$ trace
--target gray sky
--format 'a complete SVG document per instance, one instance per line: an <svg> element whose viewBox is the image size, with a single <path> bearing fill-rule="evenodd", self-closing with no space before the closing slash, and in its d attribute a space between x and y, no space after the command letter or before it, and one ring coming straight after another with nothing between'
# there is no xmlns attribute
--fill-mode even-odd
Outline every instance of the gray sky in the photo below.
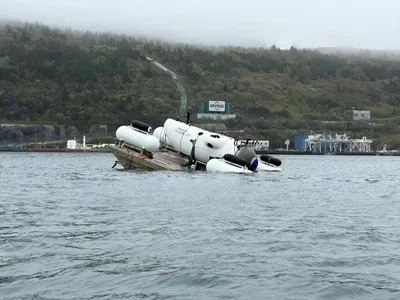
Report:
<svg viewBox="0 0 400 300"><path fill-rule="evenodd" d="M37 21L48 24L94 31L110 31L129 34L148 35L174 41L219 45L226 44L248 46L270 46L274 43L281 48L287 48L293 45L300 47L351 47L375 49L400 49L400 0L394 0L225 0L56 0L0 0L0 19L11 19Z"/></svg>

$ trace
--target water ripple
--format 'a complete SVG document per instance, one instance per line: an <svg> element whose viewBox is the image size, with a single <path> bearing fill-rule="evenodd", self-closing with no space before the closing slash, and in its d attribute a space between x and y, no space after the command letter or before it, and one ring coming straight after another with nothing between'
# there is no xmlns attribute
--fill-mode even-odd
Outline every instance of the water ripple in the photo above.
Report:
<svg viewBox="0 0 400 300"><path fill-rule="evenodd" d="M47 153L0 153L0 294L4 300L19 299L244 299L400 299L400 247L398 187L399 171L397 157L363 157L285 156L283 173L260 173L247 176L220 174L167 172L119 171L111 168L114 158L111 154ZM381 165L379 170L371 166Z"/></svg>

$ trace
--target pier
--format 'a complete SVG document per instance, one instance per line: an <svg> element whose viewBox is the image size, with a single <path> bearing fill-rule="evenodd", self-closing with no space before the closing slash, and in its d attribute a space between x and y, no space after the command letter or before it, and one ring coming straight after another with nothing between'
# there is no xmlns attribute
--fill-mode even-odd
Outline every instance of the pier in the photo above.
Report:
<svg viewBox="0 0 400 300"><path fill-rule="evenodd" d="M140 150L133 148L123 143L120 145L108 145L106 146L114 155L117 159L117 162L121 165L126 169L136 169L159 170L164 170L179 171L188 170L187 163L187 159L181 156L177 153L166 149L160 150L156 152L150 157L140 152Z"/></svg>

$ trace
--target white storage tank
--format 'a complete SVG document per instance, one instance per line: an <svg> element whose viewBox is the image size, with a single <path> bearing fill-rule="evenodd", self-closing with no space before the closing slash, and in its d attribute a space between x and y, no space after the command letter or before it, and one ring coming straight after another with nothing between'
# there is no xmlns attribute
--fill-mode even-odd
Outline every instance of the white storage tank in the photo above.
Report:
<svg viewBox="0 0 400 300"><path fill-rule="evenodd" d="M77 144L76 140L68 140L67 143L67 148L70 149L77 149Z"/></svg>

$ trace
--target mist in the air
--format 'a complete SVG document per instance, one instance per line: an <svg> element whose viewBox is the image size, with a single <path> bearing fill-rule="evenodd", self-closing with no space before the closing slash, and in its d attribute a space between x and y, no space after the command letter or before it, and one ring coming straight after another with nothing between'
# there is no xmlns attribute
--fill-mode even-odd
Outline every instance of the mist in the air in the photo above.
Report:
<svg viewBox="0 0 400 300"><path fill-rule="evenodd" d="M269 47L274 44L283 49L293 46L303 48L331 47L381 49L394 50L400 49L400 2L393 0L372 1L368 0L305 0L301 1L291 0L177 0L56 0L0 0L0 19L5 20L36 21L52 26L68 27L74 29L96 31L109 31L192 44L215 45L229 45Z"/></svg>

